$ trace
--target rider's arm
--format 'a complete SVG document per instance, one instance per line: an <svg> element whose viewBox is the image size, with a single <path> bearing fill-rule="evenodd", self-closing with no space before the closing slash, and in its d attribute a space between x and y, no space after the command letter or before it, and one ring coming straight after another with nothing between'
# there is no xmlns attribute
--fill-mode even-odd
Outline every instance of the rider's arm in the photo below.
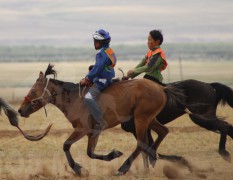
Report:
<svg viewBox="0 0 233 180"><path fill-rule="evenodd" d="M134 72L128 76L130 77L128 78L132 78L132 79L139 75L141 73L137 73L136 74L135 69L137 69L144 66L145 65L146 57L144 57L140 62L133 70Z"/></svg>
<svg viewBox="0 0 233 180"><path fill-rule="evenodd" d="M91 70L87 75L86 78L87 78L91 81L101 73L104 68L106 60L106 57L101 53L97 53L96 56L96 60L95 64Z"/></svg>
<svg viewBox="0 0 233 180"><path fill-rule="evenodd" d="M160 59L159 61L160 57L159 59L160 55L158 54L153 55L150 59L150 60L147 64L145 63L146 59L146 57L144 57L142 61L138 64L134 70L133 69L134 73L129 77L133 78L140 74L144 72L147 73L145 72L149 72L155 69L159 66L160 62L159 64Z"/></svg>

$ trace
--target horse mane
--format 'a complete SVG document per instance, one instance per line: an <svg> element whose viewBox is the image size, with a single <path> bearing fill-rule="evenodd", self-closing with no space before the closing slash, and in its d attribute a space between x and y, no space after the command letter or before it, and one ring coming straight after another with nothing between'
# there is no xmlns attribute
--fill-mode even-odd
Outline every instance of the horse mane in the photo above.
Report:
<svg viewBox="0 0 233 180"><path fill-rule="evenodd" d="M69 91L77 90L77 89L79 85L78 83L76 84L71 82L67 82L61 81L56 79L57 75L57 71L53 69L54 67L54 65L49 64L45 72L45 78L48 75L54 75L54 79L51 79L50 81L58 85L62 86L64 90Z"/></svg>
<svg viewBox="0 0 233 180"><path fill-rule="evenodd" d="M66 91L74 91L78 89L79 85L77 82L77 84L72 82L66 82L55 79L51 79L50 81L60 86L62 86L62 88Z"/></svg>
<svg viewBox="0 0 233 180"><path fill-rule="evenodd" d="M54 65L51 65L50 62L45 72L45 77L48 75L54 75L54 79L56 79L57 75L57 71L53 69Z"/></svg>

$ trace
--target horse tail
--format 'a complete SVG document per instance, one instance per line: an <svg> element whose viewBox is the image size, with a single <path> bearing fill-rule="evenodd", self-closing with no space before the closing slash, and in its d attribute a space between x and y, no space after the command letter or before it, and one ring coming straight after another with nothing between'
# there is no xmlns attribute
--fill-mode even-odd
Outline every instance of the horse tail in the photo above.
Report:
<svg viewBox="0 0 233 180"><path fill-rule="evenodd" d="M1 109L3 109L4 113L5 113L9 120L11 125L14 126L18 126L18 119L17 117L18 113L7 103L4 99L0 98L0 112L1 114Z"/></svg>
<svg viewBox="0 0 233 180"><path fill-rule="evenodd" d="M224 105L223 106L227 104L233 108L233 90L229 87L220 83L210 83L210 87L211 85L216 91L216 106L220 103L222 104L220 105Z"/></svg>
<svg viewBox="0 0 233 180"><path fill-rule="evenodd" d="M184 90L182 88L176 87L169 85L167 85L164 89L164 91L167 97L167 103L168 107L172 107L173 109L176 108L178 110L180 110L181 107L186 107L186 100L187 96L185 94Z"/></svg>

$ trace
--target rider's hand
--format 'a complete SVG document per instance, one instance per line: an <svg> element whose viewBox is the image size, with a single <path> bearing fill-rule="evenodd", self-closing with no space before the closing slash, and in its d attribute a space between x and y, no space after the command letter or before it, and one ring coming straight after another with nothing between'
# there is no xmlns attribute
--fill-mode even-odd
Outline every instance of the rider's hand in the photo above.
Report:
<svg viewBox="0 0 233 180"><path fill-rule="evenodd" d="M85 78L81 79L79 83L81 84L79 85L84 85L85 83Z"/></svg>
<svg viewBox="0 0 233 180"><path fill-rule="evenodd" d="M122 80L128 80L130 78L128 76L124 76L123 75Z"/></svg>
<svg viewBox="0 0 233 180"><path fill-rule="evenodd" d="M129 70L127 73L127 77L130 77L134 72L134 70Z"/></svg>
<svg viewBox="0 0 233 180"><path fill-rule="evenodd" d="M80 81L80 85L85 86L83 85L90 86L91 85L91 81L89 79L85 78L84 78Z"/></svg>

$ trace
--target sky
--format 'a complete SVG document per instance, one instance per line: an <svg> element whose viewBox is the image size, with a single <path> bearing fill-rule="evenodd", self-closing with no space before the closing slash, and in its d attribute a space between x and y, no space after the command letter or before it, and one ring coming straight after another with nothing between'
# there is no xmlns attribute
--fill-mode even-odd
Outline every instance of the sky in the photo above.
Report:
<svg viewBox="0 0 233 180"><path fill-rule="evenodd" d="M112 44L142 44L147 42L147 37L150 30L157 29L162 30L164 37L164 43L201 43L222 42L233 43L233 0L197 0L193 1L189 0L99 0L0 0L0 45L41 45L64 46L93 46L92 34L96 29L103 28L110 32L112 39Z"/></svg>

